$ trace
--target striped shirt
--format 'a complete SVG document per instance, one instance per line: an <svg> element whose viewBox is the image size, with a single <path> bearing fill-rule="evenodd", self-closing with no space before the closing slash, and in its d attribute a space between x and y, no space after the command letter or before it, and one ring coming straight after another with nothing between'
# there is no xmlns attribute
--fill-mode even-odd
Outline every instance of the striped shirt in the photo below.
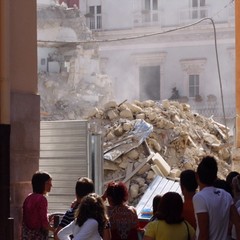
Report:
<svg viewBox="0 0 240 240"><path fill-rule="evenodd" d="M71 223L75 218L75 213L77 209L79 204L75 204L77 205L73 207L75 208L69 208L71 209L67 210L62 219L59 225L60 226L63 228L64 227Z"/></svg>

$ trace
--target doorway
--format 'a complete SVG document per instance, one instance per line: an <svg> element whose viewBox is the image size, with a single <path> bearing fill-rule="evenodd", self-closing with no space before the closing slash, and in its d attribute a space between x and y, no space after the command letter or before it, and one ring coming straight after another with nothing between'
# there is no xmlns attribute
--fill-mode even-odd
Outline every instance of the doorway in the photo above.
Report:
<svg viewBox="0 0 240 240"><path fill-rule="evenodd" d="M160 100L160 67L159 65L157 66L143 66L139 68L139 92L140 100L142 101L150 99L153 100Z"/></svg>

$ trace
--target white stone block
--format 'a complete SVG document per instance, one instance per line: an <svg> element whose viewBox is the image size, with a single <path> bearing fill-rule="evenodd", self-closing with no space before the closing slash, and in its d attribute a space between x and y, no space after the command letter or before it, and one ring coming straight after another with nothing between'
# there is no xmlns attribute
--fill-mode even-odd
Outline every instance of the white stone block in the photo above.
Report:
<svg viewBox="0 0 240 240"><path fill-rule="evenodd" d="M171 167L169 165L162 157L159 153L156 153L153 157L152 159L153 161L158 167L165 177L167 177L169 174L171 170Z"/></svg>

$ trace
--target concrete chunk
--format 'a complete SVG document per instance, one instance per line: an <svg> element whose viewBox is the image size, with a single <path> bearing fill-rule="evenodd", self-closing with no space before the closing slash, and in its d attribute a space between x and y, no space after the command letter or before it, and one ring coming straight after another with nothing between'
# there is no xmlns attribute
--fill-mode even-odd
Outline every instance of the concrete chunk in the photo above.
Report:
<svg viewBox="0 0 240 240"><path fill-rule="evenodd" d="M169 175L171 168L168 164L161 156L159 153L156 153L152 158L153 161L158 167L165 177L167 177Z"/></svg>

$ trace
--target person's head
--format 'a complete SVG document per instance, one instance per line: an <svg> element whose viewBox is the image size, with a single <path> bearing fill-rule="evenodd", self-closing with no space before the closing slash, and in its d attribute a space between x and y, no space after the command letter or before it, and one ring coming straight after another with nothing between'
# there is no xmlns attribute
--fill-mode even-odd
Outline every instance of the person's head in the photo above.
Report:
<svg viewBox="0 0 240 240"><path fill-rule="evenodd" d="M156 214L157 210L158 212L158 207L162 197L161 195L156 195L153 199L152 205L153 211L153 215Z"/></svg>
<svg viewBox="0 0 240 240"><path fill-rule="evenodd" d="M188 169L181 172L180 177L180 184L182 191L182 192L184 196L185 192L192 193L194 194L195 193L198 186L198 184L196 178L196 174L194 170L192 170Z"/></svg>
<svg viewBox="0 0 240 240"><path fill-rule="evenodd" d="M81 177L81 179L80 177L76 183L75 190L76 195L78 198L82 198L90 193L93 193L94 191L94 184L92 180L86 177Z"/></svg>
<svg viewBox="0 0 240 240"><path fill-rule="evenodd" d="M179 223L183 221L182 213L183 209L183 202L182 198L179 193L173 192L167 192L167 193L163 195L160 203L158 208L157 217L159 220L163 220L167 222L166 223L170 224L174 224Z"/></svg>
<svg viewBox="0 0 240 240"><path fill-rule="evenodd" d="M240 174L236 171L232 171L230 172L229 173L226 177L226 180L230 186L232 183L232 179L238 175Z"/></svg>
<svg viewBox="0 0 240 240"><path fill-rule="evenodd" d="M47 194L45 193L50 192L52 185L52 179L49 173L42 171L38 171L34 173L32 177L32 188L34 193L43 194Z"/></svg>
<svg viewBox="0 0 240 240"><path fill-rule="evenodd" d="M76 224L81 227L87 219L91 218L95 219L98 223L98 229L101 236L103 233L104 227L108 218L107 217L106 211L104 203L102 199L98 194L94 193L90 193L82 198L82 200L76 212Z"/></svg>
<svg viewBox="0 0 240 240"><path fill-rule="evenodd" d="M233 178L239 175L240 174L236 171L233 171L229 172L229 173L226 177L226 181L229 185L231 188L231 194L233 198L234 195L233 190L233 186L232 182Z"/></svg>
<svg viewBox="0 0 240 240"><path fill-rule="evenodd" d="M213 185L214 181L217 179L217 175L218 169L217 163L215 158L211 156L208 156L204 157L198 166L197 171L197 175L199 180L201 184L203 184L207 186L209 186Z"/></svg>
<svg viewBox="0 0 240 240"><path fill-rule="evenodd" d="M118 205L122 204L128 200L128 191L126 185L122 182L110 182L107 186L106 193L106 197L107 197L110 204L113 205Z"/></svg>
<svg viewBox="0 0 240 240"><path fill-rule="evenodd" d="M231 194L232 193L231 188L227 181L222 179L216 179L214 182L213 186L217 188L223 189L224 190Z"/></svg>
<svg viewBox="0 0 240 240"><path fill-rule="evenodd" d="M240 198L240 175L235 176L232 180L232 188L234 200L235 202L239 200Z"/></svg>

